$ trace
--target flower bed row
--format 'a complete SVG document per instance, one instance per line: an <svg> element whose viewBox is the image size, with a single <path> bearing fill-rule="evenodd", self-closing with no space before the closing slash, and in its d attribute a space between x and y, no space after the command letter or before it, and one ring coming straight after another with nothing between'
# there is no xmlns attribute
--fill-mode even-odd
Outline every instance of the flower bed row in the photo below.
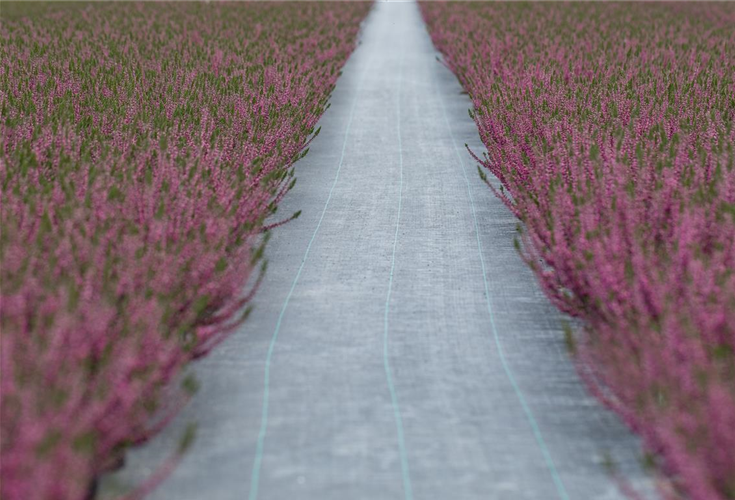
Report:
<svg viewBox="0 0 735 500"><path fill-rule="evenodd" d="M20 5L4 2L0 38L0 183L2 202L0 245L0 374L1 414L0 497L10 500L84 499L94 478L112 465L129 445L146 439L175 412L194 385L188 380L178 396L162 393L186 362L207 352L244 319L243 309L263 272L263 223L293 183L291 165L303 154L344 62L354 47L360 23L370 7L366 2L282 4L120 3Z"/></svg>
<svg viewBox="0 0 735 500"><path fill-rule="evenodd" d="M522 254L555 304L587 325L582 336L570 334L568 339L592 388L638 432L677 490L699 500L735 499L735 177L735 6L726 3L666 4L604 3L559 4L426 2L420 5L434 42L474 102L473 116L488 154L478 161L503 185L496 193L524 224Z"/></svg>

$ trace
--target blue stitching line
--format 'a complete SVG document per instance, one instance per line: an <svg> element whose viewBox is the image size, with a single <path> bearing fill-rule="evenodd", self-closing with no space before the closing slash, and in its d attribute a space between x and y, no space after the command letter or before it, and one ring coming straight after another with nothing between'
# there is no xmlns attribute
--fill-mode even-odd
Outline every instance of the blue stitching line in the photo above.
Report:
<svg viewBox="0 0 735 500"><path fill-rule="evenodd" d="M384 367L395 420L401 465L405 500L412 500L413 496L403 430L402 418L400 412L397 395L391 373L388 351L389 313L395 264L395 259L402 205L403 175L403 156L400 120L401 116L400 100L403 76L403 64L405 48L401 55L397 96L397 130L399 150L400 181L398 207L395 233L394 238L388 288L385 305L384 322L383 355Z"/></svg>
<svg viewBox="0 0 735 500"><path fill-rule="evenodd" d="M367 65L358 85L346 127L343 146L337 171L326 201L317 225L307 247L299 268L279 314L275 328L269 347L265 363L264 391L261 424L259 432L254 463L252 469L249 500L256 500L258 495L260 471L263 455L264 442L268 425L269 387L271 360L284 315L308 257L312 245L316 237L326 213L342 167L346 149L347 141L359 95L372 60Z"/></svg>
<svg viewBox="0 0 735 500"><path fill-rule="evenodd" d="M569 496L552 458L533 413L528 405L524 396L517 383L508 363L497 331L487 277L475 206L470 184L462 157L459 151L447 114L445 104L439 93L436 76L434 76L434 84L441 104L443 115L453 143L455 153L460 163L465 180L471 205L484 285L487 308L489 313L492 331L502 365L506 375L512 386L523 409L550 473L559 495L564 500L569 500Z"/></svg>

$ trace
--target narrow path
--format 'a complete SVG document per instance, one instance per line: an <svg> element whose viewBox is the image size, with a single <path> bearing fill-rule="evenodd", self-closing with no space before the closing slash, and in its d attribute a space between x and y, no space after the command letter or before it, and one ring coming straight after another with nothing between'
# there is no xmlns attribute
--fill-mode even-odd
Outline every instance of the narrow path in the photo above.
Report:
<svg viewBox="0 0 735 500"><path fill-rule="evenodd" d="M194 369L205 388L170 428L146 446L130 453L127 468L105 479L103 492L141 482L173 448L187 421L199 421L198 440L175 472L150 498L179 500L280 499L624 499L603 465L611 459L631 484L648 491L651 487L638 466L638 443L615 418L584 392L565 351L560 319L513 248L516 220L481 182L463 144L482 151L475 127L466 112L470 105L453 76L438 62L415 3L378 3L366 22L362 43L346 66L311 152L297 167L299 182L281 206L282 214L303 208L302 217L277 230L268 248L271 267L246 326Z"/></svg>

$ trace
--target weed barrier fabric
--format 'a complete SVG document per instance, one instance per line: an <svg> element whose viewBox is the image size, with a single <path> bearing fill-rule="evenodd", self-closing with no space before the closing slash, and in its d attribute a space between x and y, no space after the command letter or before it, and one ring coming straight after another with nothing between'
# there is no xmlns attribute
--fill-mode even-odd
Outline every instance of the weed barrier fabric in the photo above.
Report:
<svg viewBox="0 0 735 500"><path fill-rule="evenodd" d="M476 176L476 167L462 145L466 142L476 151L483 147L467 111L471 104L451 73L438 62L415 3L377 3L365 22L361 44L345 66L309 155L295 166L299 182L280 205L285 214L301 208L303 216L275 231L266 251L271 264L246 325L194 368L203 388L170 427L144 447L130 451L125 469L105 478L100 498L108 498L144 480L170 453L188 422L198 420L199 436L172 475L149 497L153 499L409 499L414 498L625 499L607 464L614 464L618 478L653 499L651 483L639 466L640 444L615 417L586 393L566 353L561 319L513 247L517 220ZM267 412L264 408L264 375L268 375Z"/></svg>

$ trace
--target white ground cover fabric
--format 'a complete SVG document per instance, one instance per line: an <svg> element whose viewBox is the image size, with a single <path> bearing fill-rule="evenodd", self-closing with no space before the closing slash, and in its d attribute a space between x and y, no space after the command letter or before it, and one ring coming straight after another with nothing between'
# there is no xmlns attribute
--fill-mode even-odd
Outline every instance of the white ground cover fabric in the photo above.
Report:
<svg viewBox="0 0 735 500"><path fill-rule="evenodd" d="M604 465L610 459L626 481L651 497L651 482L640 469L640 444L618 420L584 391L565 349L560 315L548 302L513 247L517 221L480 180L465 143L478 153L483 149L467 110L471 105L452 74L438 61L415 3L377 3L365 24L361 44L345 67L309 155L297 165L298 184L278 209L282 218L302 208L302 217L275 230L267 249L270 266L249 321L219 349L192 368L204 387L192 402L165 431L148 444L129 453L126 468L104 479L101 498L141 482L173 451L187 422L199 421L198 439L173 474L149 497L156 500L329 499L625 499Z"/></svg>

